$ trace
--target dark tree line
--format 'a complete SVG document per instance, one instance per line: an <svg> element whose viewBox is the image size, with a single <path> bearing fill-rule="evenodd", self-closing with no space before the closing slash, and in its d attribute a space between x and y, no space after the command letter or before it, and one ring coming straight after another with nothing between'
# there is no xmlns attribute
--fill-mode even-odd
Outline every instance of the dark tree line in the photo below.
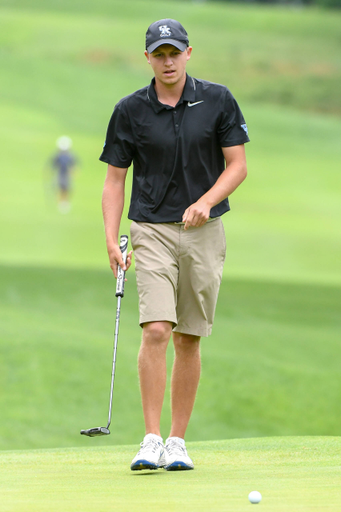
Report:
<svg viewBox="0 0 341 512"><path fill-rule="evenodd" d="M328 8L341 8L341 0L238 0L247 3L252 3L275 4L299 5L314 5L323 7ZM219 0L222 1L236 1L234 0Z"/></svg>

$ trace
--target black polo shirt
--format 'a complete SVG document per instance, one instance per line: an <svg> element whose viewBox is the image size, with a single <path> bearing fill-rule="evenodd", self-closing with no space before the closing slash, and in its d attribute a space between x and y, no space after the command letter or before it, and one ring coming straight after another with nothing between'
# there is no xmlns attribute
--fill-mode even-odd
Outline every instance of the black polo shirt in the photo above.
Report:
<svg viewBox="0 0 341 512"><path fill-rule="evenodd" d="M231 93L225 86L193 78L188 75L182 96L175 108L159 103L154 87L155 79L147 86L122 99L116 106L109 123L105 145L99 160L117 167L128 168L133 161L133 181L130 207L128 216L131 220L154 223L167 222L180 222L185 209L195 202L212 187L225 168L224 158L221 148L243 144L249 141L245 121L237 103ZM210 217L216 217L222 215L230 209L227 198L211 209Z"/></svg>

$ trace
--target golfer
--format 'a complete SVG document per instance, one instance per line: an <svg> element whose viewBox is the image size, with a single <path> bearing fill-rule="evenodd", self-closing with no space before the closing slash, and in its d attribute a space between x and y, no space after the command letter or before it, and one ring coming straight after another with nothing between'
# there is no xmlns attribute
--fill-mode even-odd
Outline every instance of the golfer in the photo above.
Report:
<svg viewBox="0 0 341 512"><path fill-rule="evenodd" d="M192 53L186 30L179 22L172 19L163 19L150 25L147 31L145 56L154 73L154 77L149 85L124 98L116 105L108 127L105 145L100 159L108 164L102 199L107 248L111 267L116 277L118 265L125 268L119 246L119 229L123 209L125 181L128 169L133 162L133 178L130 207L128 216L131 221L131 240L136 262L136 274L139 298L139 321L142 328L142 340L138 358L138 368L145 425L145 435L139 451L131 464L131 470L164 468L168 470L187 470L195 468L185 448L185 434L193 408L200 376L200 338L210 336L223 268L226 246L224 230L221 218L230 208L228 197L247 176L244 143L249 141L245 120L233 96L225 86L193 78L186 73L186 65ZM171 404L172 422L169 435L164 444L160 429L160 419L166 384L166 348L172 336L175 354L171 380ZM126 269L131 265L131 252L127 260Z"/></svg>

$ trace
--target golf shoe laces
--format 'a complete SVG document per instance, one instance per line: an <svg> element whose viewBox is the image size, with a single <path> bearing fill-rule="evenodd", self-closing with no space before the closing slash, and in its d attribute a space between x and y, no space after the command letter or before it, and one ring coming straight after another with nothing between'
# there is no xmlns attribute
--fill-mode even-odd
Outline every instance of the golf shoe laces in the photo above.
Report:
<svg viewBox="0 0 341 512"><path fill-rule="evenodd" d="M140 454L142 451L143 450L149 450L153 452L154 454L159 448L159 446L160 442L153 438L149 438L149 439L140 443L141 448L139 452Z"/></svg>
<svg viewBox="0 0 341 512"><path fill-rule="evenodd" d="M167 451L172 454L177 455L183 456L187 456L187 451L185 447L176 440L174 439L168 439L166 447L167 447Z"/></svg>

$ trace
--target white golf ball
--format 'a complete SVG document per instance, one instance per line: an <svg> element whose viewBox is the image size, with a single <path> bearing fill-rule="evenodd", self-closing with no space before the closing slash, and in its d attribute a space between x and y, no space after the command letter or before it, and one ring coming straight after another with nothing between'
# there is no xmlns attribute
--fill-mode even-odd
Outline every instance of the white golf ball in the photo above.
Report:
<svg viewBox="0 0 341 512"><path fill-rule="evenodd" d="M262 497L260 492L256 491L251 491L253 492L250 492L248 497L250 502L253 504L257 504L261 501Z"/></svg>

